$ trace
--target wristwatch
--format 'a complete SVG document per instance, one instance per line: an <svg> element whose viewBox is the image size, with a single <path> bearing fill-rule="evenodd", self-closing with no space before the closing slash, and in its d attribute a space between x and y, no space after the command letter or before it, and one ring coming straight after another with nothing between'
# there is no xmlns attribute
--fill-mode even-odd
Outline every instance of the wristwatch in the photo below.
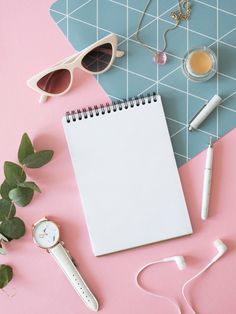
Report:
<svg viewBox="0 0 236 314"><path fill-rule="evenodd" d="M70 255L68 251L64 247L64 243L60 241L60 233L59 226L54 222L45 217L44 217L33 225L32 235L33 239L36 245L43 249L47 250L58 264L75 290L79 295L85 304L90 310L97 311L99 307L98 302L88 287L74 264Z"/></svg>

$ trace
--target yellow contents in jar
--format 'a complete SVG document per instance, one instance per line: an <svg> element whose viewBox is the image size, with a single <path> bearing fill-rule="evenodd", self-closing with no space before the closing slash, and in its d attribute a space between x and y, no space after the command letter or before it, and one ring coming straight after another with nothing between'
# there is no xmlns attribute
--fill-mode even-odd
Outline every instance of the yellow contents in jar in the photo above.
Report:
<svg viewBox="0 0 236 314"><path fill-rule="evenodd" d="M212 69L213 63L212 57L210 56L208 52L201 50L197 50L199 51L195 51L190 54L189 57L188 63L190 68L192 72L198 75L204 75L206 74Z"/></svg>

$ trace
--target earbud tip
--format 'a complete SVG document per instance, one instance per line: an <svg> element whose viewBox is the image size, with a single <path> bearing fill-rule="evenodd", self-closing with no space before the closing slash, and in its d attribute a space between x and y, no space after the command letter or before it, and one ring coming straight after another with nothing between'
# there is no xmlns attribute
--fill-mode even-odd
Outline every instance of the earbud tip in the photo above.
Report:
<svg viewBox="0 0 236 314"><path fill-rule="evenodd" d="M186 267L185 261L184 263L180 264L179 267L180 270L184 270Z"/></svg>
<svg viewBox="0 0 236 314"><path fill-rule="evenodd" d="M182 270L184 270L186 268L186 264L183 256L178 256L178 260L177 264L179 269Z"/></svg>
<svg viewBox="0 0 236 314"><path fill-rule="evenodd" d="M214 245L216 245L220 244L221 246L222 242L220 239L216 239L214 242Z"/></svg>
<svg viewBox="0 0 236 314"><path fill-rule="evenodd" d="M222 240L218 239L217 238L214 242L214 246L219 250L219 248L223 249L223 251L226 251L227 250L227 246L224 244Z"/></svg>

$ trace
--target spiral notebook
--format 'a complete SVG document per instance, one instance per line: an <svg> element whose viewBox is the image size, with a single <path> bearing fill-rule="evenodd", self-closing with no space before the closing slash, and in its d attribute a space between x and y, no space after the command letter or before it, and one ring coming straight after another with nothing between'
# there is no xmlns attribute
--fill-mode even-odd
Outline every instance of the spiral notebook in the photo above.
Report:
<svg viewBox="0 0 236 314"><path fill-rule="evenodd" d="M94 255L98 256L164 240L185 235L192 233L191 223L189 217L173 152L160 96L153 95L145 97L133 98L127 101L91 107L87 109L78 110L67 113L63 120L63 125L81 198L86 221Z"/></svg>

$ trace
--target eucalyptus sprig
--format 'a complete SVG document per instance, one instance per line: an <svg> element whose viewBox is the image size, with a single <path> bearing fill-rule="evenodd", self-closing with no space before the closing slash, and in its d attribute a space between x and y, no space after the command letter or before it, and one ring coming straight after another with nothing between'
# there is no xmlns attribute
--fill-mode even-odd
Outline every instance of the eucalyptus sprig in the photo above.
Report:
<svg viewBox="0 0 236 314"><path fill-rule="evenodd" d="M0 194L2 198L0 200L0 254L5 254L6 252L3 244L12 240L21 238L25 233L25 223L18 217L16 217L16 206L24 207L28 205L32 200L35 192L41 193L40 189L36 183L32 181L27 181L26 169L28 168L33 169L42 167L52 159L54 152L51 150L46 150L36 151L28 135L24 132L18 151L18 158L19 164L5 160L4 167L4 171L5 179L0 188ZM0 265L0 289L5 287L11 280L13 276L13 271L11 267L7 265Z"/></svg>

